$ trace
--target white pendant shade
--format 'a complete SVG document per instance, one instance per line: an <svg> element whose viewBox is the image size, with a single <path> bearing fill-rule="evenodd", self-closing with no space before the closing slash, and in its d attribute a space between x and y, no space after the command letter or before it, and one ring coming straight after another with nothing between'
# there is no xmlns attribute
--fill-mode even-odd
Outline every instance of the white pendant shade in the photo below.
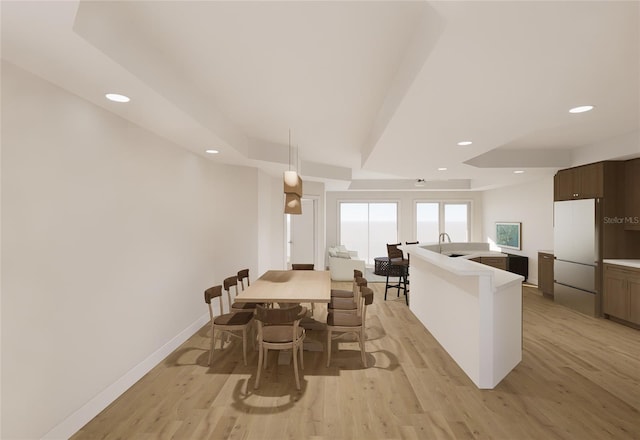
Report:
<svg viewBox="0 0 640 440"><path fill-rule="evenodd" d="M284 194L295 194L301 197L302 195L302 181L300 177L296 171L284 171Z"/></svg>

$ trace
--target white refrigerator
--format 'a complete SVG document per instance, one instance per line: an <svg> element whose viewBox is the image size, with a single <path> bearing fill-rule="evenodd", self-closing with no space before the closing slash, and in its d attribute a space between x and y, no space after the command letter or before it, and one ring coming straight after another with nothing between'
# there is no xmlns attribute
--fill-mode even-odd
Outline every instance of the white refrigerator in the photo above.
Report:
<svg viewBox="0 0 640 440"><path fill-rule="evenodd" d="M596 269L598 262L598 245L596 225L596 199L584 199L582 200L560 201L554 203L554 301L588 315L595 316L596 308Z"/></svg>

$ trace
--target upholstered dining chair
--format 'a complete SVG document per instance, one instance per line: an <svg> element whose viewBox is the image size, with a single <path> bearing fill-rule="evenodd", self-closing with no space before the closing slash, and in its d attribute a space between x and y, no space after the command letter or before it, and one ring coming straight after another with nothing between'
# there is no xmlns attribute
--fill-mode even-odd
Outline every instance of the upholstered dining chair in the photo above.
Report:
<svg viewBox="0 0 640 440"><path fill-rule="evenodd" d="M301 264L297 263L295 264L292 263L292 270L306 270L313 271L314 269L314 264ZM314 303L310 303L311 309L311 315L313 315L315 308Z"/></svg>
<svg viewBox="0 0 640 440"><path fill-rule="evenodd" d="M211 365L215 344L216 331L222 335L241 338L243 346L243 355L244 365L247 366L247 355L246 351L248 330L253 320L253 312L249 311L225 313L222 298L222 286L218 285L207 289L204 293L205 301L208 305L211 322L211 342L208 365ZM220 315L215 316L212 300L216 298L219 298ZM224 348L225 338L220 337L221 345L221 350Z"/></svg>
<svg viewBox="0 0 640 440"><path fill-rule="evenodd" d="M314 270L314 264L292 264L292 270Z"/></svg>
<svg viewBox="0 0 640 440"><path fill-rule="evenodd" d="M360 297L360 289L367 286L367 280L362 277L354 278L352 285L352 296L349 298L343 298L337 297L331 298L331 300L328 304L328 311L334 310L351 311L356 311L358 308L358 301Z"/></svg>
<svg viewBox="0 0 640 440"><path fill-rule="evenodd" d="M224 279L223 284L225 290L227 294L228 303L230 304L230 312L239 311L251 311L255 310L257 304L255 303L235 302L234 300L238 293L238 276L232 276Z"/></svg>
<svg viewBox="0 0 640 440"><path fill-rule="evenodd" d="M368 305L372 304L374 296L372 289L363 286L360 290L360 297L358 301L358 306L357 313L350 313L343 311L334 310L329 312L327 316L327 367L330 367L331 355L331 348L332 340L337 339L345 335L350 334L355 335L358 340L360 347L362 361L365 368L367 368L365 346L366 334L365 330L366 316L366 309Z"/></svg>
<svg viewBox="0 0 640 440"><path fill-rule="evenodd" d="M250 286L249 272L249 269L243 269L237 272L237 281L240 283L241 289L244 292L245 288ZM246 287L245 285L245 280L246 281Z"/></svg>
<svg viewBox="0 0 640 440"><path fill-rule="evenodd" d="M254 388L258 389L260 381L261 370L267 368L267 358L269 349L278 350L292 350L293 366L297 390L301 390L298 369L298 352L299 354L301 368L304 368L303 352L302 348L305 335L305 329L299 325L301 320L307 313L306 307L299 305L285 308L267 308L260 305L256 308L255 316L258 328L257 337L259 355L256 379Z"/></svg>
<svg viewBox="0 0 640 440"><path fill-rule="evenodd" d="M331 298L353 298L353 287L351 290L331 289ZM363 272L357 269L354 269L354 273L353 277L354 279L363 277Z"/></svg>

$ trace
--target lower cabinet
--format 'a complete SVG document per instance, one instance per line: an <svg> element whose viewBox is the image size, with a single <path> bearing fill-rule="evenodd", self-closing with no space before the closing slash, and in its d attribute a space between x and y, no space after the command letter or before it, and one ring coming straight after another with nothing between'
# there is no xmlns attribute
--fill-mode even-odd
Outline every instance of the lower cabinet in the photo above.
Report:
<svg viewBox="0 0 640 440"><path fill-rule="evenodd" d="M507 258L505 257L486 257L482 256L480 262L483 264L491 266L500 269L507 271Z"/></svg>
<svg viewBox="0 0 640 440"><path fill-rule="evenodd" d="M603 285L603 311L606 315L624 320L640 326L640 269L636 269L628 267L609 264L604 264Z"/></svg>
<svg viewBox="0 0 640 440"><path fill-rule="evenodd" d="M553 298L554 292L554 255L546 252L538 252L538 287L542 292L544 296Z"/></svg>

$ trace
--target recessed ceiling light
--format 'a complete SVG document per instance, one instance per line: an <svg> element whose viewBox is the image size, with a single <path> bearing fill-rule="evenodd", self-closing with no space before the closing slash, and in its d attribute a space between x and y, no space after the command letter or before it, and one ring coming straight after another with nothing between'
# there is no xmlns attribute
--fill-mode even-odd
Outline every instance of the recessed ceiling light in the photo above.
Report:
<svg viewBox="0 0 640 440"><path fill-rule="evenodd" d="M526 171L522 170L516 170L512 173L517 174L522 174Z"/></svg>
<svg viewBox="0 0 640 440"><path fill-rule="evenodd" d="M587 112L593 109L595 107L591 105L583 105L585 106L580 106L572 108L568 111L571 113L580 113Z"/></svg>
<svg viewBox="0 0 640 440"><path fill-rule="evenodd" d="M124 95L112 93L108 93L104 96L108 99L115 102L125 103L130 101L130 98Z"/></svg>
<svg viewBox="0 0 640 440"><path fill-rule="evenodd" d="M461 141L457 143L457 145L462 146L467 146L472 144L472 141Z"/></svg>
<svg viewBox="0 0 640 440"><path fill-rule="evenodd" d="M440 167L439 166L438 171L445 171L448 169L445 167Z"/></svg>
<svg viewBox="0 0 640 440"><path fill-rule="evenodd" d="M214 149L209 149L205 150L206 153L211 154L218 154L219 152L218 150Z"/></svg>

